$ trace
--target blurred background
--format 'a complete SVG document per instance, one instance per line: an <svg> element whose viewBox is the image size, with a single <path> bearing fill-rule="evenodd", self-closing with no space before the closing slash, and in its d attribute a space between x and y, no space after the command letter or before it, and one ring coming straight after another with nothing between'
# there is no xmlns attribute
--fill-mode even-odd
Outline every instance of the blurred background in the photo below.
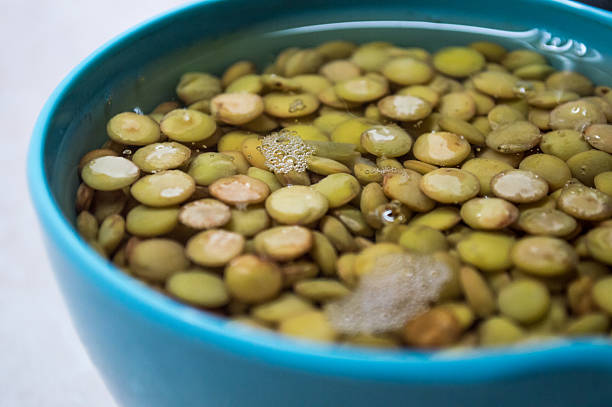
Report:
<svg viewBox="0 0 612 407"><path fill-rule="evenodd" d="M155 15L184 3L178 0L151 0L135 2L115 0L95 1L59 0L0 0L0 37L3 43L0 53L0 121L3 125L0 134L3 151L0 155L0 289L0 407L111 407L115 405L89 360L71 324L47 261L38 231L38 225L29 201L25 180L25 158L30 135L37 115L52 90L73 67L102 44L134 25Z"/></svg>
<svg viewBox="0 0 612 407"><path fill-rule="evenodd" d="M0 353L0 407L111 407L115 405L90 362L72 327L46 259L38 231L38 225L29 202L25 180L25 159L29 138L35 119L45 100L59 82L71 69L96 48L128 28L159 13L186 2L177 0L152 0L137 2L106 0L102 2L67 0L0 0L0 36L3 40L0 59L0 121L2 128L0 136L4 152L0 157L0 183L2 190L0 197ZM612 10L612 0L588 0L591 4Z"/></svg>
<svg viewBox="0 0 612 407"><path fill-rule="evenodd" d="M612 0L586 0L584 1L580 1L583 3L598 7L609 10L612 10Z"/></svg>

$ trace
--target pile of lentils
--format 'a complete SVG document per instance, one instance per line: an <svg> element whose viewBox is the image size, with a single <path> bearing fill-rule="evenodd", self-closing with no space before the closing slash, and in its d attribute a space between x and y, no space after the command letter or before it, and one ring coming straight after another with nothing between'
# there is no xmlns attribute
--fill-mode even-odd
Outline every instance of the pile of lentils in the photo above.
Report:
<svg viewBox="0 0 612 407"><path fill-rule="evenodd" d="M180 302L239 322L300 338L364 346L436 348L504 345L564 336L610 336L612 292L612 124L612 88L595 85L580 73L555 70L541 54L525 48L509 51L491 41L442 48L433 54L424 49L374 41L360 45L334 40L312 48L287 48L260 74L252 61L236 61L219 77L203 72L183 73L176 88L176 99L162 102L147 115L139 111L118 113L107 122L108 142L83 156L78 166L82 181L76 196L77 228L84 240L119 269ZM404 281L373 297L409 300L399 289L423 299L405 319L390 325L369 323L370 329L346 329L346 324L334 323L330 310L358 302L359 283L377 274L388 281ZM368 313L368 302L354 305L355 319Z"/></svg>

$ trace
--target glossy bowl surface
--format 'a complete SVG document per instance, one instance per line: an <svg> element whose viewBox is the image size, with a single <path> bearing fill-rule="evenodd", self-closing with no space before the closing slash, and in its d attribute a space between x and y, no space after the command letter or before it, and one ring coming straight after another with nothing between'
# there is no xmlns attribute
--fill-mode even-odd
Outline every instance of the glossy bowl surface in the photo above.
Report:
<svg viewBox="0 0 612 407"><path fill-rule="evenodd" d="M301 2L229 0L194 3L147 21L101 47L68 75L52 94L40 114L31 141L27 168L31 195L41 223L51 262L79 335L117 402L123 406L340 406L403 405L426 406L605 406L612 400L612 347L608 341L591 339L547 341L514 348L428 353L408 351L378 351L294 341L270 333L230 324L225 320L194 310L161 295L119 271L91 250L74 231L73 199L78 184L77 163L83 153L103 143L105 123L111 115L137 107L145 111L171 95L180 73L196 69L218 73L231 61L249 58L263 67L282 47L315 45L326 40L339 38L362 42L384 39L401 45L431 49L492 38L510 48L527 47L545 53L557 68L570 68L585 73L597 83L612 86L612 13L567 1L517 0L503 3L481 0L456 2L451 0L377 1L350 0Z"/></svg>

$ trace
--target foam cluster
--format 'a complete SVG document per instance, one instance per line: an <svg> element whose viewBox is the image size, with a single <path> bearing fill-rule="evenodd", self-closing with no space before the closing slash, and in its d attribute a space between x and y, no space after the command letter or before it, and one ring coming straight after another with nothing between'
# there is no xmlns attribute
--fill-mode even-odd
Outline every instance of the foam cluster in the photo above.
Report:
<svg viewBox="0 0 612 407"><path fill-rule="evenodd" d="M408 321L427 310L432 302L436 301L442 289L451 276L451 271L447 264L429 255L407 253L382 256L376 261L374 270L362 277L358 286L351 294L327 306L326 313L334 328L340 332L348 334L389 332L399 329Z"/></svg>
<svg viewBox="0 0 612 407"><path fill-rule="evenodd" d="M283 130L272 133L263 138L262 143L259 149L266 159L265 164L272 172L285 174L293 171L298 172L303 172L307 170L307 163L308 159L315 151L314 147L305 144L302 139L293 132Z"/></svg>

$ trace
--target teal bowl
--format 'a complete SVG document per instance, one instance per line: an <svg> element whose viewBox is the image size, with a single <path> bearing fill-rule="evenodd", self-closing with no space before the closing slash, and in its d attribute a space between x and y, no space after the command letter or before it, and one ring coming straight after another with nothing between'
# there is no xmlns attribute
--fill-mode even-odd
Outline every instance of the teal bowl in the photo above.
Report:
<svg viewBox="0 0 612 407"><path fill-rule="evenodd" d="M545 53L555 67L576 69L602 84L612 85L612 14L569 1L521 0L509 1L395 0L370 1L352 0L294 2L233 0L229 1L206 1L173 10L136 27L100 48L71 72L50 97L39 116L31 142L27 168L31 195L41 224L51 263L80 337L118 404L131 407L238 406L408 406L610 406L612 398L612 347L609 342L591 338L542 342L526 346L457 352L376 351L297 341L230 324L224 319L189 308L150 289L114 268L85 244L75 232L73 202L78 183L77 164L82 154L104 142L106 120L115 113L140 107L144 112L171 95L180 73L194 68L218 73L231 61L247 58L263 66L284 46L309 46L338 37L358 42L381 40L430 49L490 38L509 48L526 47Z"/></svg>

